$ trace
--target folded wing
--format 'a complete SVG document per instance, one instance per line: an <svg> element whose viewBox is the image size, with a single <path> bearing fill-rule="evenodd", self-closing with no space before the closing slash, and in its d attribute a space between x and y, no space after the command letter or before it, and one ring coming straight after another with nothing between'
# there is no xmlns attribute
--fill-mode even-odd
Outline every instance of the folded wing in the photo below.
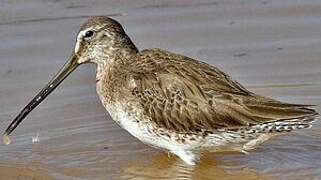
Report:
<svg viewBox="0 0 321 180"><path fill-rule="evenodd" d="M211 131L224 128L236 128L277 121L301 121L312 120L317 114L314 110L309 108L309 105L301 105L285 103L260 96L248 91L241 85L217 68L197 61L190 58L159 49L151 49L142 51L139 57L139 62L135 62L132 74L135 74L134 79L137 87L132 91L138 98L145 111L159 127L180 132L188 132ZM144 74L139 72L145 72Z"/></svg>

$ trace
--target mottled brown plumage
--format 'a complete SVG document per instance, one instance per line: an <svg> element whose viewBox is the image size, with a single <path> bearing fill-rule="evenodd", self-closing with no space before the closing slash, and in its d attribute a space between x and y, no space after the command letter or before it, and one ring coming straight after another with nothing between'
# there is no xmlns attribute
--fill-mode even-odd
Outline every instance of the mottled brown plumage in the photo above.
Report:
<svg viewBox="0 0 321 180"><path fill-rule="evenodd" d="M186 163L193 164L198 160L198 155L201 150L211 150L230 149L244 151L251 149L271 137L280 133L310 127L310 122L316 117L317 113L307 105L290 104L257 95L249 91L216 67L190 58L167 51L159 49L138 50L117 21L106 17L92 17L81 28L78 34L74 53L71 59L60 72L26 107L17 117L7 130L5 134L10 134L26 115L36 106L77 66L84 63L97 63L97 91L104 106L109 112L114 120L133 135L145 143L160 148L168 150L182 158Z"/></svg>
<svg viewBox="0 0 321 180"><path fill-rule="evenodd" d="M256 95L250 92L217 68L181 55L158 49L148 49L141 52L128 62L129 69L124 70L124 74L132 77L137 85L132 91L144 108L144 112L153 119L159 127L173 130L181 133L188 132L213 131L220 128L235 128L243 126L248 126L268 122L296 119L315 115L315 111L307 108L307 105L295 105L282 102ZM122 71L123 67L118 69Z"/></svg>

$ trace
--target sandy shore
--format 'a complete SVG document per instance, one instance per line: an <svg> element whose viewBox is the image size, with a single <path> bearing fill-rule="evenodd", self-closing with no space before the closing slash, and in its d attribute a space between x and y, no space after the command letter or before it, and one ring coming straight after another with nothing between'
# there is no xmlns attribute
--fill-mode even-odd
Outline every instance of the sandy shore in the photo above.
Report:
<svg viewBox="0 0 321 180"><path fill-rule="evenodd" d="M16 114L43 86L58 70L65 62L73 49L76 34L80 25L90 15L108 15L120 21L139 49L156 47L187 55L214 65L226 72L254 92L289 102L321 105L321 4L317 1L263 0L257 1L210 1L182 0L173 2L161 0L115 1L95 0L91 1L31 0L27 1L17 0L5 0L0 2L0 125L2 132ZM175 179L179 178L186 179L238 178L249 179L321 179L321 121L317 121L312 129L297 132L271 140L250 154L224 153L206 155L202 163L193 170L174 157L144 145L114 123L101 105L95 90L95 66L87 65L80 68L72 75L30 115L14 133L12 137L13 143L8 146L0 144L0 177L7 179L67 179L76 178L107 179ZM32 137L39 135L40 143L32 143Z"/></svg>

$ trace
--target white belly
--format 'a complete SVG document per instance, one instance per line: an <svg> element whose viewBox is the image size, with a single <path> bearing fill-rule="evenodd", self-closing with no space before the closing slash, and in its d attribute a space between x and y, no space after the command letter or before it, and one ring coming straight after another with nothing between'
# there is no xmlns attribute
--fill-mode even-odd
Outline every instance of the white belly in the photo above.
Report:
<svg viewBox="0 0 321 180"><path fill-rule="evenodd" d="M139 112L136 112L136 114L129 114L123 106L119 105L114 105L111 107L106 107L109 112L111 116L120 126L126 130L135 137L137 138L144 143L158 148L171 150L169 149L173 148L171 146L171 140L170 138L165 136L161 136L155 131L155 127L147 120L137 119L137 117L141 117L140 116Z"/></svg>
<svg viewBox="0 0 321 180"><path fill-rule="evenodd" d="M162 146L163 142L162 138L159 138L153 131L153 127L148 123L147 122L137 118L140 117L140 113L137 109L135 112L128 112L128 110L124 104L113 102L114 103L108 102L107 98L103 96L103 86L100 81L97 84L97 92L103 105L105 108L109 113L114 121L116 121L120 126L126 130L135 137L137 138L144 143L154 146L160 147L163 148L167 148ZM132 106L134 105L131 106L136 107L140 105Z"/></svg>

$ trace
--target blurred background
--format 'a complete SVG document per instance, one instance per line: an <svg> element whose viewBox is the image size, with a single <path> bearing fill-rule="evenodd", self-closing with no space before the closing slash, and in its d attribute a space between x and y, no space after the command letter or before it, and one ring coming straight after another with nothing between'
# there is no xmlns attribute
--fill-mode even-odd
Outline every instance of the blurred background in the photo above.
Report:
<svg viewBox="0 0 321 180"><path fill-rule="evenodd" d="M259 94L294 103L321 104L321 1L313 0L218 0L214 1L204 0L90 0L0 0L0 127L1 133L19 111L49 80L65 62L73 50L76 35L81 24L87 17L95 15L106 15L116 19L120 22L139 49L158 47L188 56L215 65L251 90ZM85 65L79 68L52 94L35 110L30 114L12 135L12 144L6 146L0 143L0 179L193 179L321 179L321 120L316 121L312 129L304 130L276 138L265 143L256 150L246 155L234 152L206 154L200 164L194 167L186 166L180 159L144 145L112 121L100 102L95 90L95 66ZM33 138L40 141L32 142ZM317 106L319 113L321 107Z"/></svg>

